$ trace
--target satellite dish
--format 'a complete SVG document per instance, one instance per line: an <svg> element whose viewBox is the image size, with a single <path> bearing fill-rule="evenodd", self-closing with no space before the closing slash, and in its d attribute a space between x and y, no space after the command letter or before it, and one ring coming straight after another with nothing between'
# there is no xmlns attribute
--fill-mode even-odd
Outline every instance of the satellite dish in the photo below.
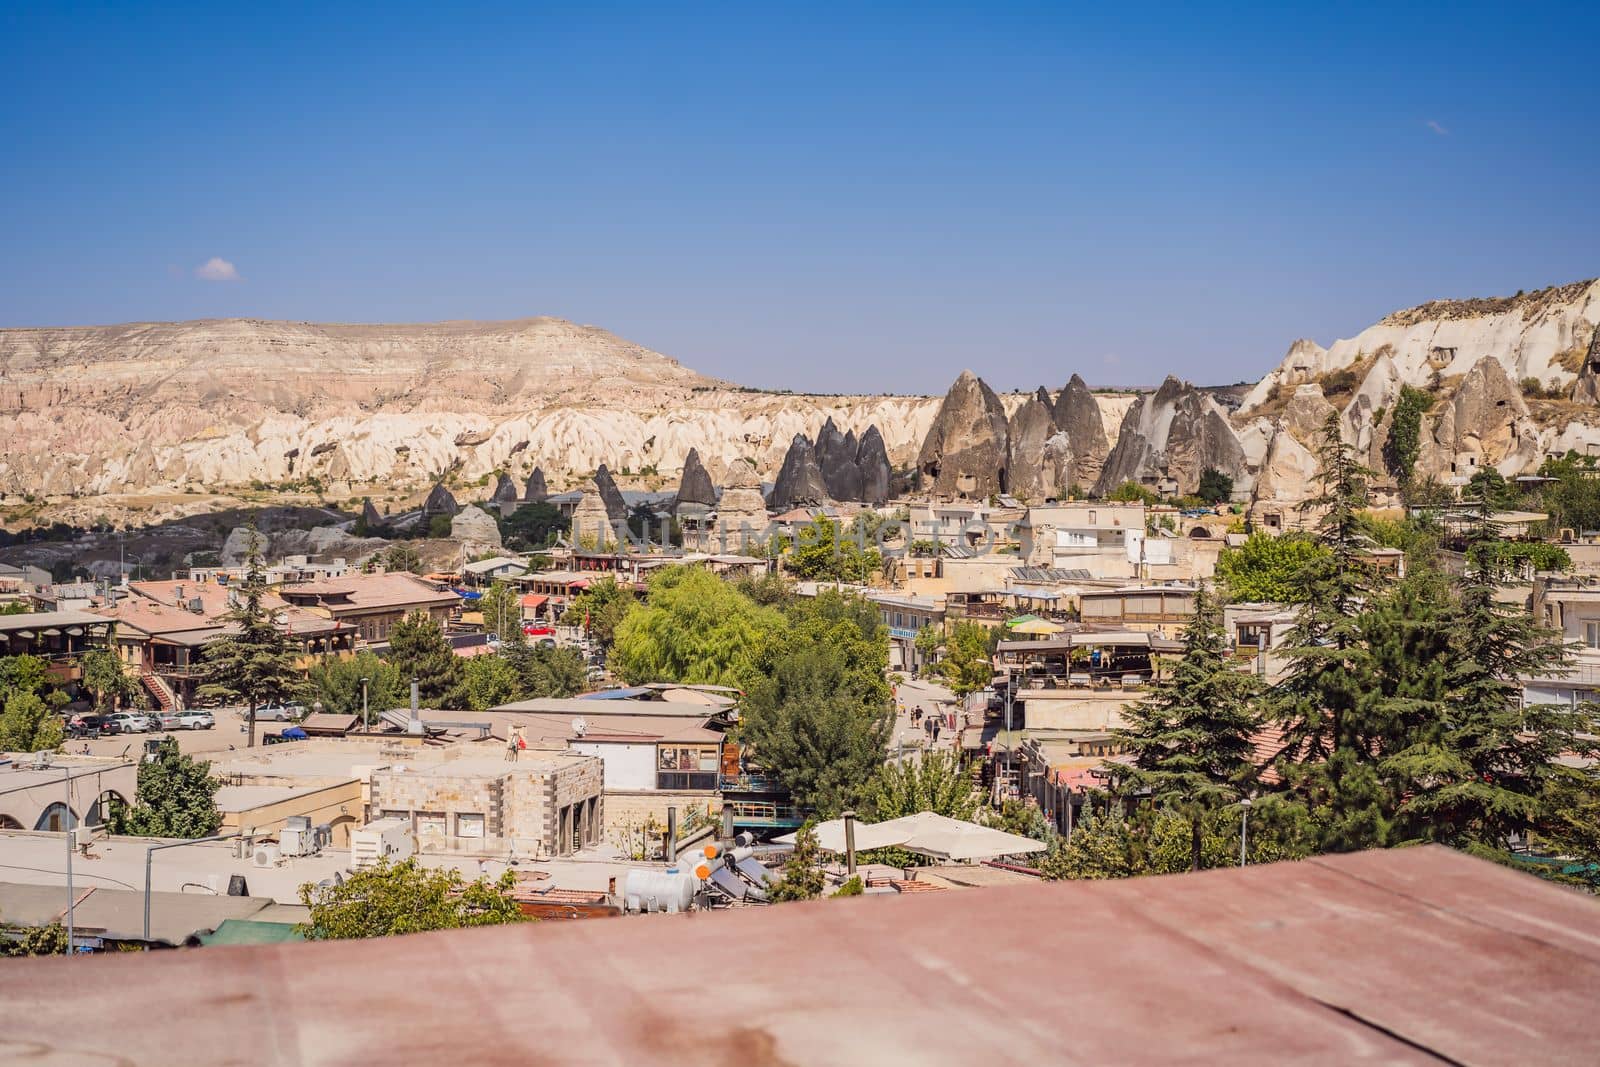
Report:
<svg viewBox="0 0 1600 1067"><path fill-rule="evenodd" d="M275 623L279 625L287 625L289 618L287 612L278 612L274 618Z"/></svg>
<svg viewBox="0 0 1600 1067"><path fill-rule="evenodd" d="M583 717L578 717L571 721L571 727L575 735L581 738L586 734L588 724Z"/></svg>

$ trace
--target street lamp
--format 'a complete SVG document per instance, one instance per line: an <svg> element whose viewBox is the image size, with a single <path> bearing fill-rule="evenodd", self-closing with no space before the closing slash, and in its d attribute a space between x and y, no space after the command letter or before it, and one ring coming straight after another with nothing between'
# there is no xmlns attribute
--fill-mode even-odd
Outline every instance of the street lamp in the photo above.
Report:
<svg viewBox="0 0 1600 1067"><path fill-rule="evenodd" d="M1240 867L1246 866L1247 861L1247 847L1248 815L1253 801L1247 797L1241 800L1241 832L1240 855Z"/></svg>
<svg viewBox="0 0 1600 1067"><path fill-rule="evenodd" d="M369 678L361 677L360 682L362 694L362 721L364 729L371 726L368 714L368 690Z"/></svg>

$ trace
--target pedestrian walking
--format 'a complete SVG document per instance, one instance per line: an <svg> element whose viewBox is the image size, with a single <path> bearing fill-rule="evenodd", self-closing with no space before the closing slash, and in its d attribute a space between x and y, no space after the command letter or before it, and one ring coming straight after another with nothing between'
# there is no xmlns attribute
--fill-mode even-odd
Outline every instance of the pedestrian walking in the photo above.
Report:
<svg viewBox="0 0 1600 1067"><path fill-rule="evenodd" d="M518 733L518 729L514 728L508 734L507 746L505 760L511 762L517 762L520 754L520 747Z"/></svg>
<svg viewBox="0 0 1600 1067"><path fill-rule="evenodd" d="M941 729L940 719L937 717L931 717L932 727L932 739L934 744L937 745Z"/></svg>

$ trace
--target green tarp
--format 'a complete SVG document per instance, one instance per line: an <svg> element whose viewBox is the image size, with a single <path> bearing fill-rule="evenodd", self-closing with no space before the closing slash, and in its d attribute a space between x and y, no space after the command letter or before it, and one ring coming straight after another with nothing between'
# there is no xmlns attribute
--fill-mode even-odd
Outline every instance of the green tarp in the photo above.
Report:
<svg viewBox="0 0 1600 1067"><path fill-rule="evenodd" d="M201 945L242 945L279 943L305 940L304 936L298 932L293 924L234 919L226 919L210 934L200 936Z"/></svg>

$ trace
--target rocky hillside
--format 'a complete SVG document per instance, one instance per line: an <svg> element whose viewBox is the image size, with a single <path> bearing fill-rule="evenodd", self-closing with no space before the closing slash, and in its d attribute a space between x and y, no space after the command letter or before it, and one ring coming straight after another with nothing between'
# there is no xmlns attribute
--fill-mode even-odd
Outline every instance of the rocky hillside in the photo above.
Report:
<svg viewBox="0 0 1600 1067"><path fill-rule="evenodd" d="M669 478L694 447L715 479L740 458L773 476L793 438L831 420L860 434L875 424L892 461L907 465L920 445L937 404L924 398L804 397L744 391L698 374L666 357L594 327L543 318L494 323L461 322L399 326L333 325L243 320L0 331L0 494L50 498L293 485L313 478L332 492L374 485L418 489L450 472L467 481L504 469L520 480L541 466L555 489L566 488L604 463L618 471L650 468Z"/></svg>

